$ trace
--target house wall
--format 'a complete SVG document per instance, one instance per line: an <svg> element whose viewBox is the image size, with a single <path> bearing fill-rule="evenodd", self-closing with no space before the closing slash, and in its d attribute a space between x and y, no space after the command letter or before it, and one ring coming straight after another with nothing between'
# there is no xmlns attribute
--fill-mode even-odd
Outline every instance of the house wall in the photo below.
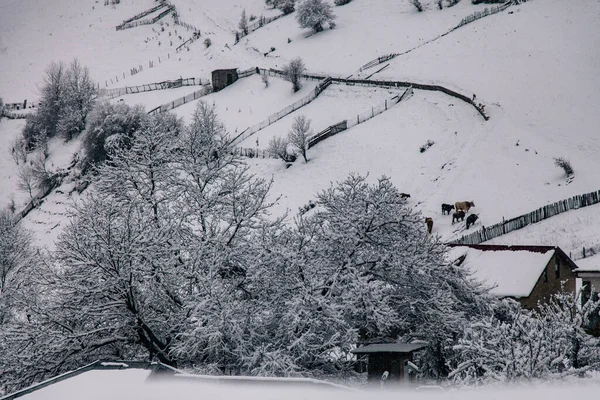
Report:
<svg viewBox="0 0 600 400"><path fill-rule="evenodd" d="M532 309L537 307L538 302L546 302L552 294L560 293L562 289L561 285L564 280L564 289L574 293L576 290L576 277L565 258L560 253L555 252L554 256L549 261L545 269L547 276L547 282L544 281L544 273L542 273L535 285L529 297L525 298L517 299L523 307ZM556 279L555 272L555 267L558 262L560 277Z"/></svg>

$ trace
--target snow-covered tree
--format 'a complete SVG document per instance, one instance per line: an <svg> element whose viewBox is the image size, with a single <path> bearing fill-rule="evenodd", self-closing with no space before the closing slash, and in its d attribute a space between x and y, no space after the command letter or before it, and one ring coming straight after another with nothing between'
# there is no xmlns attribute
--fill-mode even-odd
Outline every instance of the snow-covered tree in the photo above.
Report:
<svg viewBox="0 0 600 400"><path fill-rule="evenodd" d="M245 9L243 9L242 12L239 23L238 22L238 27L243 34L243 35L247 35L248 33L248 20L247 18Z"/></svg>
<svg viewBox="0 0 600 400"><path fill-rule="evenodd" d="M83 162L88 165L97 165L105 161L107 157L108 150L116 147L129 148L133 137L134 133L138 131L148 118L147 114L142 107L138 105L132 107L123 103L119 103L113 104L106 102L97 105L89 118L85 135L83 139L83 145L84 153Z"/></svg>
<svg viewBox="0 0 600 400"><path fill-rule="evenodd" d="M303 115L299 116L295 117L291 130L288 135L289 143L293 145L302 155L305 161L308 162L307 156L307 152L308 140L313 133L310 125L312 121Z"/></svg>
<svg viewBox="0 0 600 400"><path fill-rule="evenodd" d="M330 27L336 17L333 12L331 5L321 0L304 0L299 5L297 9L297 14L296 18L301 28L310 28L315 32L319 32L323 30L323 23L329 23Z"/></svg>
<svg viewBox="0 0 600 400"><path fill-rule="evenodd" d="M306 70L303 60L299 57L298 57L291 60L288 64L284 66L283 71L286 80L292 83L294 92L300 91L301 85L301 80L302 76Z"/></svg>
<svg viewBox="0 0 600 400"><path fill-rule="evenodd" d="M553 296L547 304L540 304L538 309L531 311L523 310L517 302L510 300L504 300L496 308L494 314L469 325L456 348L460 362L452 372L451 377L456 381L469 383L478 382L490 382L556 378L571 374L579 374L600 363L600 341L584 332L592 311L598 312L600 300L591 298L583 307L579 306L580 296L569 293L563 293Z"/></svg>

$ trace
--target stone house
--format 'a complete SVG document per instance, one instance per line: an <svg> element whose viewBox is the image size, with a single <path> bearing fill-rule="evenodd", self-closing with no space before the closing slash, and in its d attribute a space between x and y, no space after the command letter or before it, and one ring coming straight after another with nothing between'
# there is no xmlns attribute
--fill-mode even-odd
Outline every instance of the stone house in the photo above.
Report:
<svg viewBox="0 0 600 400"><path fill-rule="evenodd" d="M510 297L520 302L523 307L531 309L536 307L538 303L547 301L552 294L560 293L564 284L564 290L575 293L576 289L576 272L577 266L563 250L554 246L517 245L461 245L451 244L450 258L458 265L463 265L472 271L474 278L492 287L491 293L499 298Z"/></svg>

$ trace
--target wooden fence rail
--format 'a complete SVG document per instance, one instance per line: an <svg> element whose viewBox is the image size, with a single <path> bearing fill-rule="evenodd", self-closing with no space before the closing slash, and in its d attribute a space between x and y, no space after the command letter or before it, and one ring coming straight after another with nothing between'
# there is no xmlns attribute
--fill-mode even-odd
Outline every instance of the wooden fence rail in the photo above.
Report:
<svg viewBox="0 0 600 400"><path fill-rule="evenodd" d="M278 112L271 115L266 119L252 126L247 128L231 140L230 144L234 144L239 143L259 131L274 123L293 112L311 102L330 85L332 81L330 77L322 77L320 83L308 95ZM250 69L238 72L238 77L241 78L249 76L258 72L262 75L279 76L283 76L283 71L261 69L259 68L250 68Z"/></svg>
<svg viewBox="0 0 600 400"><path fill-rule="evenodd" d="M164 104L153 109L148 112L148 114L160 113L168 111L178 107L189 102L196 100L212 92L212 87L208 85L204 85L201 89L190 94L179 98L172 101Z"/></svg>
<svg viewBox="0 0 600 400"><path fill-rule="evenodd" d="M132 28L143 25L148 25L156 23L159 20L170 13L175 11L175 5L169 5L166 10L163 11L158 15L152 18L148 19L131 21L120 25L116 27L116 31Z"/></svg>
<svg viewBox="0 0 600 400"><path fill-rule="evenodd" d="M490 15L500 12L504 10L513 4L513 0L504 0L502 5L494 7L490 10L486 8L483 12L479 11L464 17L458 25L450 29L446 32L415 47L401 53L393 53L375 58L359 68L359 71L363 71L390 60L396 57L410 52L424 45L437 40L447 35L457 29L467 24L484 17Z"/></svg>
<svg viewBox="0 0 600 400"><path fill-rule="evenodd" d="M272 22L282 17L284 15L282 14L270 17L259 16L257 20L247 25L247 29L246 32L242 31L235 31L235 40L234 45L238 43L240 39L244 37L262 27L267 24Z"/></svg>
<svg viewBox="0 0 600 400"><path fill-rule="evenodd" d="M578 195L541 207L538 209L514 218L500 222L489 227L483 227L479 230L452 241L449 243L464 244L478 244L506 234L515 230L521 229L531 224L539 222L570 210L576 209L600 203L600 189L599 191Z"/></svg>
<svg viewBox="0 0 600 400"><path fill-rule="evenodd" d="M99 89L99 95L109 99L129 94L133 94L151 91L178 88L185 86L197 86L210 84L209 80L198 78L179 78L181 79L132 86L110 89Z"/></svg>

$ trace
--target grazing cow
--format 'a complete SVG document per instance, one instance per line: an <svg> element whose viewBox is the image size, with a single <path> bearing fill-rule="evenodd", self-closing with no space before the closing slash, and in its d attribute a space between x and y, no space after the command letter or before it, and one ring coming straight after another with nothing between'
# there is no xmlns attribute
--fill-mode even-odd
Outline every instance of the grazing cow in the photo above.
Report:
<svg viewBox="0 0 600 400"><path fill-rule="evenodd" d="M456 211L464 211L465 213L469 213L468 212L471 207L475 207L474 201L464 201L460 202L456 202L455 204L455 207Z"/></svg>
<svg viewBox="0 0 600 400"><path fill-rule="evenodd" d="M464 211L457 211L453 213L452 224L459 221L459 220L464 221L465 214Z"/></svg>
<svg viewBox="0 0 600 400"><path fill-rule="evenodd" d="M400 193L399 196L403 199L410 198L411 196L410 194L404 193Z"/></svg>
<svg viewBox="0 0 600 400"><path fill-rule="evenodd" d="M456 206L444 203L441 205L442 211L442 215L446 214L449 215L451 210L455 209L455 207Z"/></svg>
<svg viewBox="0 0 600 400"><path fill-rule="evenodd" d="M428 216L425 220L425 221L427 225L427 229L429 234L433 233L432 232L433 224L433 219L429 217Z"/></svg>
<svg viewBox="0 0 600 400"><path fill-rule="evenodd" d="M466 229L469 229L470 226L475 224L476 220L478 219L478 215L474 214L467 216L466 225Z"/></svg>

